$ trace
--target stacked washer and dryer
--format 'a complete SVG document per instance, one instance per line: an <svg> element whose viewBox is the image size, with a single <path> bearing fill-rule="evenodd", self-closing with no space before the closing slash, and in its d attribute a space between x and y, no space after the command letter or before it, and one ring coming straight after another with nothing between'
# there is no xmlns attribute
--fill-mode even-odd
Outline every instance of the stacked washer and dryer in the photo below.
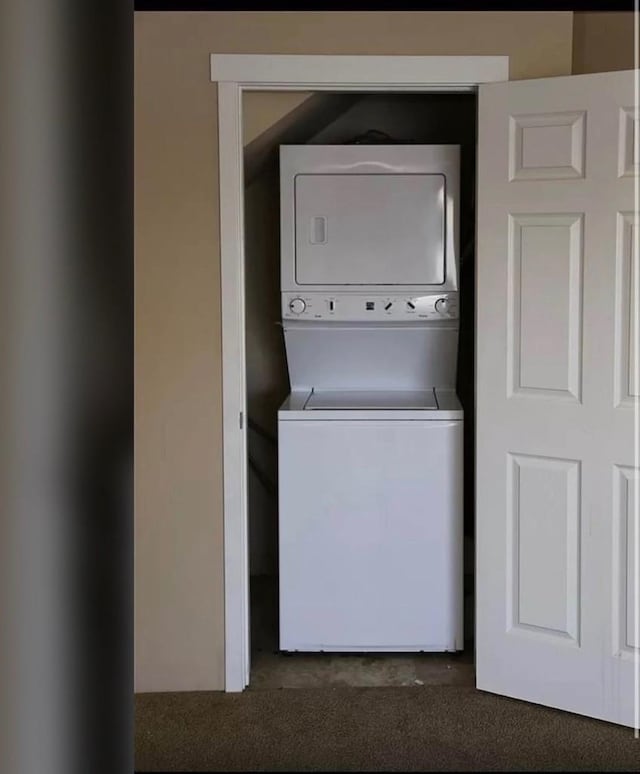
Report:
<svg viewBox="0 0 640 774"><path fill-rule="evenodd" d="M278 413L279 469L279 589L280 647L281 651L393 652L462 650L463 646L463 411L455 392L459 320L458 305L459 145L300 145L280 148L282 320L291 391Z"/></svg>

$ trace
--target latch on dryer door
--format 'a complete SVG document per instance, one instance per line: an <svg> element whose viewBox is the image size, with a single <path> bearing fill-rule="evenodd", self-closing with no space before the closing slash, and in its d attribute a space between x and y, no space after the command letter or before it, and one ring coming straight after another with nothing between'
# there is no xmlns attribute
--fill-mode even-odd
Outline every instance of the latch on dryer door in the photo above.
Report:
<svg viewBox="0 0 640 774"><path fill-rule="evenodd" d="M310 240L311 244L325 244L327 241L327 218L324 216L313 216L310 220Z"/></svg>

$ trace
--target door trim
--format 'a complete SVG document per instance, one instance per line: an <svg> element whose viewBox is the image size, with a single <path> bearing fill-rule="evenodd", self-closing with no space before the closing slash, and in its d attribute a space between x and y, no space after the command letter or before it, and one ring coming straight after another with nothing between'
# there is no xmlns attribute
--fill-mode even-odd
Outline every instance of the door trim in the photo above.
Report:
<svg viewBox="0 0 640 774"><path fill-rule="evenodd" d="M225 602L225 691L240 692L248 685L250 656L249 615L249 588L246 457L246 395L244 257L242 95L244 91L291 91L392 92L476 91L481 83L504 81L509 79L509 56L424 56L266 55L212 54L210 60L210 79L217 84L220 216L223 425L224 598Z"/></svg>

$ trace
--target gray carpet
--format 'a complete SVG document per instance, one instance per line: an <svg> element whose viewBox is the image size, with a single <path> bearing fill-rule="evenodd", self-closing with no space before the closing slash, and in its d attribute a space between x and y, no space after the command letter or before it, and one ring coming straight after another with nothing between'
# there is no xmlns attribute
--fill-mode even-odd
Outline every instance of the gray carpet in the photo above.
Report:
<svg viewBox="0 0 640 774"><path fill-rule="evenodd" d="M136 769L140 771L323 771L570 770L640 770L640 741L635 739L632 730L458 686L426 686L422 688L330 688L248 691L242 694L202 693L141 694L136 697Z"/></svg>

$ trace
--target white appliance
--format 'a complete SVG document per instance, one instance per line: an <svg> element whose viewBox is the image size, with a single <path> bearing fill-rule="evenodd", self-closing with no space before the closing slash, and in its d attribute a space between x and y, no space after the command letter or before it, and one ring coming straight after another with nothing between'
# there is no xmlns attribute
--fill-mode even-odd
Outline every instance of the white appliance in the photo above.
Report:
<svg viewBox="0 0 640 774"><path fill-rule="evenodd" d="M459 146L281 146L281 268L282 314L291 393L279 411L279 556L280 650L293 651L451 651L463 648L462 409L455 393L458 334L458 224Z"/></svg>

